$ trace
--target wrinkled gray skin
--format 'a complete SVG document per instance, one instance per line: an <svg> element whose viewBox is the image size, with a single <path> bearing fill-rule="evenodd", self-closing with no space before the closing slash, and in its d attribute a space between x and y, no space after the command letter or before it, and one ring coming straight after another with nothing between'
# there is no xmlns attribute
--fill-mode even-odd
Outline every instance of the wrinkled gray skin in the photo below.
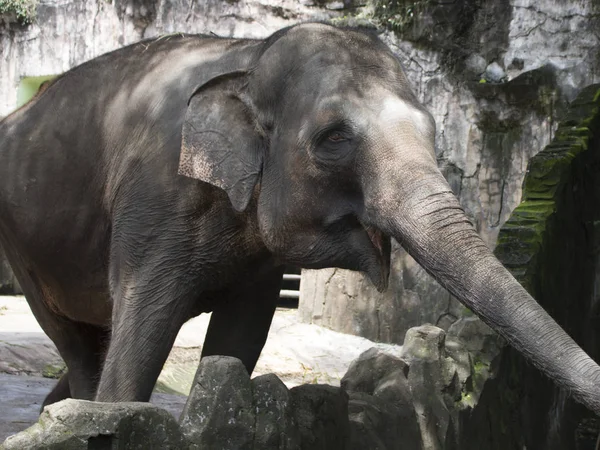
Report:
<svg viewBox="0 0 600 450"><path fill-rule="evenodd" d="M381 290L387 285L391 236L398 240L434 277L548 375L596 413L600 413L600 368L569 338L490 253L470 223L435 164L433 120L415 98L400 65L390 50L373 36L318 24L306 24L280 31L267 40L237 40L195 36L173 36L146 41L103 56L68 72L45 90L35 100L0 123L0 239L38 321L57 346L69 369L46 400L47 404L68 396L103 401L147 401L181 324L204 311L214 311L202 355L222 354L239 357L251 373L263 346L276 304L284 262L312 268L336 266L365 272Z"/></svg>

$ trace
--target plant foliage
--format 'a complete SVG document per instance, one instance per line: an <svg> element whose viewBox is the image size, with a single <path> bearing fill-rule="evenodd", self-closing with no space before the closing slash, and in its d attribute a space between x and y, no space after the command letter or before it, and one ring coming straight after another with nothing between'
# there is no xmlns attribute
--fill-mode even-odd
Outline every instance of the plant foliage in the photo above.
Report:
<svg viewBox="0 0 600 450"><path fill-rule="evenodd" d="M32 23L35 17L37 0L0 0L0 16L14 16L19 24L26 25Z"/></svg>
<svg viewBox="0 0 600 450"><path fill-rule="evenodd" d="M432 1L430 0L418 0L414 1L404 0L375 0L374 5L374 17L378 20L381 25L390 30L396 32L403 32L412 24L416 15Z"/></svg>

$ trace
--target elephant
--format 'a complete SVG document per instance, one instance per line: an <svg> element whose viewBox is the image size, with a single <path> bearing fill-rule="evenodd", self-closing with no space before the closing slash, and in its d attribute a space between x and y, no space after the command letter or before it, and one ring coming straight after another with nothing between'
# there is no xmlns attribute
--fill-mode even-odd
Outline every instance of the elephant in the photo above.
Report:
<svg viewBox="0 0 600 450"><path fill-rule="evenodd" d="M512 276L484 244L438 168L434 148L435 123L430 113L419 103L396 55L372 32L317 23L302 23L279 31L265 39L237 39L212 36L175 34L143 41L90 60L55 79L38 97L0 122L0 242L39 324L56 345L69 370L45 399L44 405L69 397L107 402L147 401L182 324L193 316L213 311L201 355L237 356L251 374L263 347L277 303L284 264L308 268L340 267L365 273L379 290L387 289L392 237L433 277L548 376L594 412L600 415L600 367L570 338Z"/></svg>

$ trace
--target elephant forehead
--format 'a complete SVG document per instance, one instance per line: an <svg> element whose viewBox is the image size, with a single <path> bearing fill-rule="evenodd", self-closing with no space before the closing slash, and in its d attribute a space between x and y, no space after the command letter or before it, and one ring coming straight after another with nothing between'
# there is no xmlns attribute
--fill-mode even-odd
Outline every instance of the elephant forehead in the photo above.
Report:
<svg viewBox="0 0 600 450"><path fill-rule="evenodd" d="M435 131L435 125L430 115L424 111L416 107L409 102L393 94L389 94L382 97L377 110L377 118L380 123L392 125L401 125L414 127L422 136L427 138L432 137Z"/></svg>

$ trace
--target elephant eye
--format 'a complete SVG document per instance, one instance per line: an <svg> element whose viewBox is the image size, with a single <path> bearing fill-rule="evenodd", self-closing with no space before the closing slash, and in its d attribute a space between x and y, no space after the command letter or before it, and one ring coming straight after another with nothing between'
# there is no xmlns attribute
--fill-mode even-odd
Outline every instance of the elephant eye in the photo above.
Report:
<svg viewBox="0 0 600 450"><path fill-rule="evenodd" d="M351 161L354 154L354 150L358 143L357 137L350 125L343 123L336 123L322 131L318 135L313 151L314 156L320 164L324 164L330 167L337 166L338 168L344 166Z"/></svg>
<svg viewBox="0 0 600 450"><path fill-rule="evenodd" d="M343 135L339 132L335 131L333 132L332 132L327 136L327 140L334 143L337 143L349 140Z"/></svg>

